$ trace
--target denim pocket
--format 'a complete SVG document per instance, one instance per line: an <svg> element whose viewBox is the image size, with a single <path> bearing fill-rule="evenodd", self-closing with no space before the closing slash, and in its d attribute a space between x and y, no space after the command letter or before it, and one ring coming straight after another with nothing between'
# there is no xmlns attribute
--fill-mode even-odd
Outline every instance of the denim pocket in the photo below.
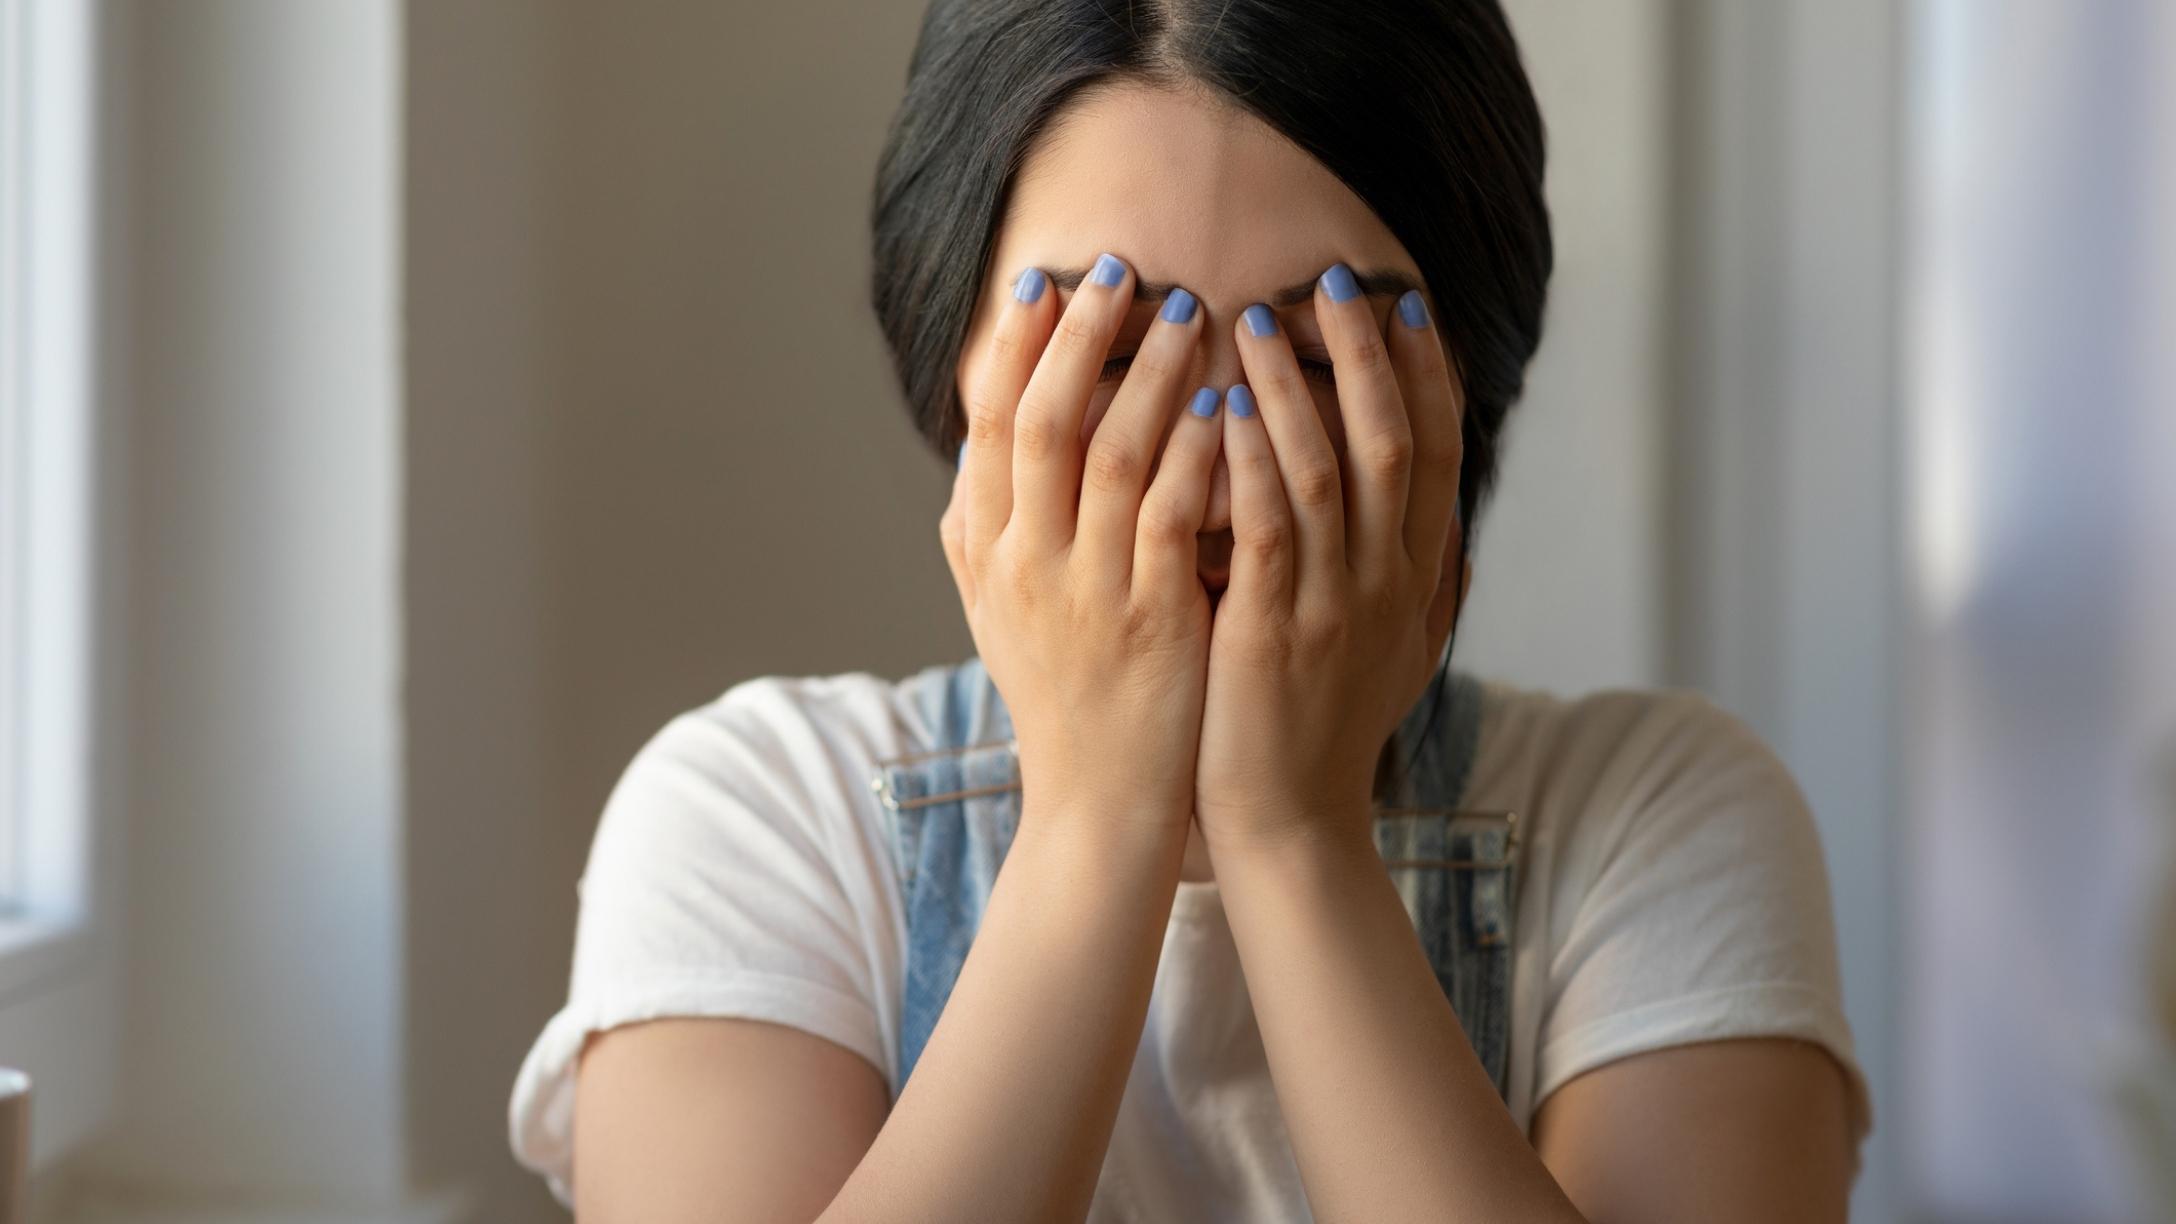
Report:
<svg viewBox="0 0 2176 1224"><path fill-rule="evenodd" d="M977 931L999 868L1018 828L1020 792L1017 758L1011 741L995 741L882 761L871 785L887 812L904 906L908 941L901 1015L898 1085L902 1089L954 987Z"/></svg>
<svg viewBox="0 0 2176 1224"><path fill-rule="evenodd" d="M1445 809L1379 808L1373 821L1377 848L1415 926L1416 933L1473 1049L1501 1093L1507 1088L1512 939L1519 840L1516 814L1508 812L1470 812Z"/></svg>

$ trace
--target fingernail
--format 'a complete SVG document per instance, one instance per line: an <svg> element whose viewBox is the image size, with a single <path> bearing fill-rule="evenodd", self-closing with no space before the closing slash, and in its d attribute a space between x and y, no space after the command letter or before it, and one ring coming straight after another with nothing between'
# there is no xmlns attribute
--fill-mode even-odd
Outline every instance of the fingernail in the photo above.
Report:
<svg viewBox="0 0 2176 1224"><path fill-rule="evenodd" d="M1115 286L1120 283L1124 275L1124 265L1114 256L1108 253L1104 253L1099 256L1092 269L1090 280L1097 285L1107 287Z"/></svg>
<svg viewBox="0 0 2176 1224"><path fill-rule="evenodd" d="M956 470L963 466L964 458L967 448L967 442L963 441L956 456L955 465Z"/></svg>
<svg viewBox="0 0 2176 1224"><path fill-rule="evenodd" d="M1234 415L1245 418L1256 416L1256 403L1250 389L1244 384L1235 384L1226 391L1226 401Z"/></svg>
<svg viewBox="0 0 2176 1224"><path fill-rule="evenodd" d="M1215 389L1209 386L1204 386L1195 393L1189 406L1192 413L1198 417L1211 417L1215 414L1219 397Z"/></svg>
<svg viewBox="0 0 2176 1224"><path fill-rule="evenodd" d="M1182 288L1174 288L1159 315L1165 321L1182 324L1189 322L1194 315L1196 303L1195 297Z"/></svg>
<svg viewBox="0 0 2176 1224"><path fill-rule="evenodd" d="M1345 263L1339 262L1332 265L1321 277L1321 281L1333 302L1346 302L1358 295L1359 289L1352 271Z"/></svg>
<svg viewBox="0 0 2176 1224"><path fill-rule="evenodd" d="M1428 314L1426 306L1418 290L1409 290L1397 301L1397 309L1401 319L1407 327L1420 328L1428 322Z"/></svg>
<svg viewBox="0 0 2176 1224"><path fill-rule="evenodd" d="M1248 307L1244 312L1243 316L1251 334L1259 337L1273 334L1276 330L1275 314L1264 304L1257 303Z"/></svg>
<svg viewBox="0 0 2176 1224"><path fill-rule="evenodd" d="M1023 271L1015 281L1015 298L1020 301L1030 303L1039 299L1047 282L1047 276L1040 268L1030 267Z"/></svg>

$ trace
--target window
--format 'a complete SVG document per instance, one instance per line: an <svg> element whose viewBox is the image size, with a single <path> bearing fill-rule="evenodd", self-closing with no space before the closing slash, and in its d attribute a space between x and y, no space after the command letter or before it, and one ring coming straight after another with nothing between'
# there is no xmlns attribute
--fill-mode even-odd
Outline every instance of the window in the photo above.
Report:
<svg viewBox="0 0 2176 1224"><path fill-rule="evenodd" d="M21 132L23 67L20 8L14 0L0 0L0 920L15 913L19 900L22 831L19 740L22 643L18 607L22 597L20 533L24 484L20 461L22 370L20 349L23 269L21 236L24 175Z"/></svg>
<svg viewBox="0 0 2176 1224"><path fill-rule="evenodd" d="M0 0L0 1063L30 1074L38 1100L29 1140L32 1169L40 1169L84 1140L111 1112L119 982L106 865L114 848L101 852L91 782L93 659L92 549L94 440L99 419L92 375L95 73L102 7L65 0Z"/></svg>

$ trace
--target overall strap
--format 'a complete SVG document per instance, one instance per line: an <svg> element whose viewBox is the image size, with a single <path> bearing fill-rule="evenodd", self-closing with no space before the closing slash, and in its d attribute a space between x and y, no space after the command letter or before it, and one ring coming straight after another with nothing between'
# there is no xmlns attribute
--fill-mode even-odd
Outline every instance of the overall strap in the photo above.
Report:
<svg viewBox="0 0 2176 1224"><path fill-rule="evenodd" d="M929 750L880 761L871 785L887 812L907 923L907 948L896 1090L904 1086L953 988L1022 813L1018 763L1010 716L978 657L925 669L901 682L934 735ZM1443 686L1432 685L1397 728L1394 747L1400 777L1391 802L1375 809L1375 840L1444 990L1499 1091L1506 1089L1511 924L1517 833L1514 814L1461 810L1478 747L1485 692L1478 679L1454 669Z"/></svg>

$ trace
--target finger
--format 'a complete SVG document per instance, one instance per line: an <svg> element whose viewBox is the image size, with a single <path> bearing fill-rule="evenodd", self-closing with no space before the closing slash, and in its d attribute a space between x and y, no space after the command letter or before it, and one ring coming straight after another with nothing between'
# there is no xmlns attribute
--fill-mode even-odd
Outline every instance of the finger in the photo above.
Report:
<svg viewBox="0 0 2176 1224"><path fill-rule="evenodd" d="M963 467L956 470L947 506L939 520L940 544L966 613L972 617L975 600L973 577L967 562L965 533L966 485ZM966 448L964 443L960 453L963 465Z"/></svg>
<svg viewBox="0 0 2176 1224"><path fill-rule="evenodd" d="M1079 506L1083 419L1108 350L1130 304L1133 282L1131 269L1114 255L1103 253L1067 304L1020 397L1013 447L1014 529L1025 544L1047 554L1071 545Z"/></svg>
<svg viewBox="0 0 2176 1224"><path fill-rule="evenodd" d="M1345 566L1343 495L1337 459L1287 336L1269 307L1259 303L1248 307L1235 325L1242 360L1276 463L1292 523L1295 594L1301 597L1311 582L1332 576L1342 580Z"/></svg>
<svg viewBox="0 0 2176 1224"><path fill-rule="evenodd" d="M1346 447L1343 477L1347 560L1354 570L1386 578L1409 570L1404 534L1414 442L1407 412L1372 299L1364 295L1350 267L1339 261L1319 278L1313 302L1318 324L1331 356Z"/></svg>
<svg viewBox="0 0 2176 1224"><path fill-rule="evenodd" d="M1121 577L1130 569L1135 554L1136 526L1159 446L1173 426L1202 327L1201 312L1192 294L1176 288L1145 334L1117 392L1087 445L1074 553L1087 564L1102 565Z"/></svg>
<svg viewBox="0 0 2176 1224"><path fill-rule="evenodd" d="M1207 511L1212 475L1223 438L1215 388L1199 387L1173 426L1155 475L1140 506L1134 546L1133 589L1177 597L1191 582L1198 588L1198 542Z"/></svg>
<svg viewBox="0 0 2176 1224"><path fill-rule="evenodd" d="M1290 609L1294 595L1293 524L1277 458L1250 387L1239 383L1226 391L1222 448L1230 486L1233 541L1230 580L1225 601L1242 600L1273 608Z"/></svg>
<svg viewBox="0 0 2176 1224"><path fill-rule="evenodd" d="M1445 349L1422 294L1414 289L1399 299L1385 339L1413 433L1413 462L1403 533L1407 554L1418 564L1441 564L1448 538L1455 525L1462 458L1463 388L1450 369Z"/></svg>
<svg viewBox="0 0 2176 1224"><path fill-rule="evenodd" d="M1020 399L1054 324L1056 295L1048 290L1048 276L1033 266L1021 270L994 326L988 359L966 392L968 432L960 473L966 482L963 534L967 561L972 569L1007 525L1012 513L1012 459L1014 423Z"/></svg>

